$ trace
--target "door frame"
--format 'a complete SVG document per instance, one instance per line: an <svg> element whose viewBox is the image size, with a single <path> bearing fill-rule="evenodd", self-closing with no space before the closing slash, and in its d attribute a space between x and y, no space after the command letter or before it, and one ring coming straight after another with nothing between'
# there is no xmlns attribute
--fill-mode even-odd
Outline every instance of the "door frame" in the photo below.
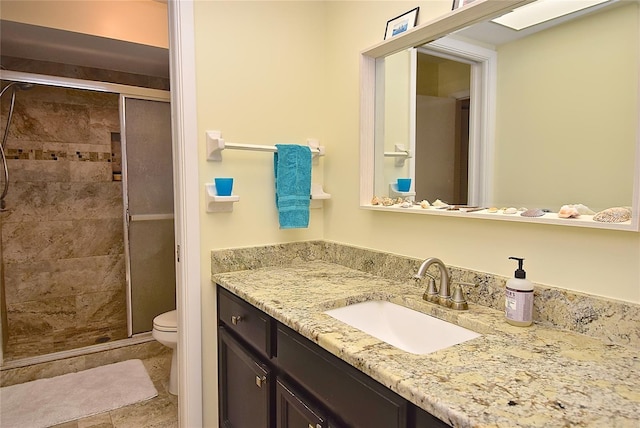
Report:
<svg viewBox="0 0 640 428"><path fill-rule="evenodd" d="M174 203L176 251L180 250L180 258L176 257L176 290L178 327L179 427L201 427L203 417L201 315L200 287L207 279L206 274L200 271L200 212L198 167L199 139L197 134L195 68L194 14L192 1L170 0L168 4L170 55L170 70L174 180ZM70 86L76 88L130 94L130 86L68 78L53 78L49 76L3 70L3 78L55 86ZM136 88L136 94L152 95L159 90Z"/></svg>
<svg viewBox="0 0 640 428"><path fill-rule="evenodd" d="M170 71L174 175L174 203L176 250L176 288L178 331L179 427L201 427L203 418L201 314L201 283L206 275L201 272L200 224L200 212L198 165L199 143L197 124L194 19L194 1L168 1L170 60Z"/></svg>

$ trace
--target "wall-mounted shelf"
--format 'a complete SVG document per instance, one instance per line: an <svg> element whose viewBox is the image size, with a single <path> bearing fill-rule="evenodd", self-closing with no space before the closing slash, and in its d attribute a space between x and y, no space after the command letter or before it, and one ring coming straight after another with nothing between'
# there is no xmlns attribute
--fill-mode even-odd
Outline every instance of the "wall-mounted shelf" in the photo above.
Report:
<svg viewBox="0 0 640 428"><path fill-rule="evenodd" d="M262 145L242 144L227 142L221 137L221 132L214 130L212 131L206 131L207 160L219 162L222 161L222 151L226 149L256 151L268 152L275 153L277 150L276 146ZM318 140L314 139L307 139L307 144L310 148L313 157L324 156L325 152L324 146L320 146Z"/></svg>
<svg viewBox="0 0 640 428"><path fill-rule="evenodd" d="M325 193L320 184L316 184L312 183L311 186L311 197L310 208L313 209L322 208L323 204L323 201L331 198L331 194Z"/></svg>
<svg viewBox="0 0 640 428"><path fill-rule="evenodd" d="M207 212L233 212L233 203L238 202L240 198L238 195L225 196L221 196L217 195L215 183L205 183L205 194L206 208Z"/></svg>
<svg viewBox="0 0 640 428"><path fill-rule="evenodd" d="M409 191L405 192L401 191L398 190L397 183L390 183L389 186L389 196L392 198L402 197L403 198L412 197L416 195L415 191Z"/></svg>

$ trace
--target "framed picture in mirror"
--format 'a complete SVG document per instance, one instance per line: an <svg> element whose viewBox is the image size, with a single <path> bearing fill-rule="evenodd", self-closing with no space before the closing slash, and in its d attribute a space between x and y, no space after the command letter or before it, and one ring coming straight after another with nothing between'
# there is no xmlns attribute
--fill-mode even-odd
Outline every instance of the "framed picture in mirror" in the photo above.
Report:
<svg viewBox="0 0 640 428"><path fill-rule="evenodd" d="M454 10L462 7L474 2L476 0L453 0L452 10Z"/></svg>
<svg viewBox="0 0 640 428"><path fill-rule="evenodd" d="M415 26L417 22L417 18L419 10L419 6L388 21L386 27L385 35L384 39L386 40L392 37L405 32Z"/></svg>

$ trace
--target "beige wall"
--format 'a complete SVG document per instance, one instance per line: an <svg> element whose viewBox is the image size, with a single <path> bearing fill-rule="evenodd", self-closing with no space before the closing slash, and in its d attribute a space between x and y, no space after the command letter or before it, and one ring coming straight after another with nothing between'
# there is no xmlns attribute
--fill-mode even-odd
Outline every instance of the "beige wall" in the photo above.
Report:
<svg viewBox="0 0 640 428"><path fill-rule="evenodd" d="M640 234L532 224L478 220L470 220L368 211L359 209L359 55L362 50L382 40L387 20L420 5L419 23L449 12L451 0L417 2L375 1L287 2L195 2L195 14L200 172L202 186L216 176L230 175L236 178L235 191L242 197L230 214L208 214L202 208L201 225L203 275L202 282L204 403L213 403L216 399L215 295L209 277L209 250L218 248L259 245L319 238L419 258L438 256L448 264L508 276L515 270L509 256L526 257L525 265L531 281L632 302L640 302ZM326 191L333 195L323 209L312 212L310 229L297 231L279 231L273 197L272 158L270 154L226 151L220 164L205 161L204 132L209 129L221 130L227 141L255 144L303 143L307 137L319 138L328 150L314 174L322 176ZM213 426L217 416L214 406L205 405L205 426Z"/></svg>
<svg viewBox="0 0 640 428"><path fill-rule="evenodd" d="M207 162L205 152L205 130L220 130L225 141L238 143L268 145L280 143L306 144L307 138L316 138L327 148L327 155L313 166L313 182L323 183L322 171L334 156L336 143L327 136L327 107L330 99L325 95L328 67L326 60L325 11L321 2L268 2L217 1L194 3L195 26L198 128L200 143L201 218L203 361L203 378L204 426L216 427L217 407L206 403L217 403L216 325L215 290L209 275L211 249L318 239L324 238L324 209L311 209L309 229L280 230L275 202L273 153L224 150L222 162ZM241 196L232 213L204 213L204 185L218 175L234 177L234 194ZM324 188L328 194L339 190L336 186ZM340 108L341 100L337 98L336 103L334 108Z"/></svg>
<svg viewBox="0 0 640 428"><path fill-rule="evenodd" d="M104 37L164 48L168 48L168 17L166 4L155 0L102 0L98 1L48 0L2 0L0 6L1 19Z"/></svg>

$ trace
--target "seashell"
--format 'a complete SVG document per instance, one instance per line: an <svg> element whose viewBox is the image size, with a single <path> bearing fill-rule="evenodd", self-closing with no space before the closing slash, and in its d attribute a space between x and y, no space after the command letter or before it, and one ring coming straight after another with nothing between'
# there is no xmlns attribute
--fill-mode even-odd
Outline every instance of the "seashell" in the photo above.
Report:
<svg viewBox="0 0 640 428"><path fill-rule="evenodd" d="M371 201L371 204L374 205L380 205L381 203L380 199L376 196L374 195Z"/></svg>
<svg viewBox="0 0 640 428"><path fill-rule="evenodd" d="M566 204L561 207L561 211L565 208L572 208L576 210L576 212L580 215L592 215L596 214L595 212L588 207L582 204ZM573 216L576 217L578 216ZM562 217L565 218L567 217Z"/></svg>
<svg viewBox="0 0 640 428"><path fill-rule="evenodd" d="M401 204L406 201L401 197L398 197L395 201L396 204Z"/></svg>
<svg viewBox="0 0 640 428"><path fill-rule="evenodd" d="M572 205L569 206L573 206L581 215L595 215L596 213L588 207L582 204L576 204Z"/></svg>
<svg viewBox="0 0 640 428"><path fill-rule="evenodd" d="M534 208L535 209L530 209L522 212L520 215L526 217L540 217L544 215L545 213L542 209Z"/></svg>
<svg viewBox="0 0 640 428"><path fill-rule="evenodd" d="M400 206L403 208L409 208L413 206L412 202L406 200L402 202Z"/></svg>
<svg viewBox="0 0 640 428"><path fill-rule="evenodd" d="M394 200L388 197L384 197L382 200L382 205L385 206L390 206L394 204L395 202Z"/></svg>
<svg viewBox="0 0 640 428"><path fill-rule="evenodd" d="M491 213L495 213L499 210L498 209L497 207L490 207L489 209L488 207L488 212Z"/></svg>
<svg viewBox="0 0 640 428"><path fill-rule="evenodd" d="M426 209L430 207L431 206L429 202L426 200L424 200L420 202L420 204L421 208Z"/></svg>
<svg viewBox="0 0 640 428"><path fill-rule="evenodd" d="M444 202L439 199L438 199L432 203L432 207L433 206L437 208L442 208L447 207L450 205Z"/></svg>
<svg viewBox="0 0 640 428"><path fill-rule="evenodd" d="M504 214L515 214L519 211L514 207L508 207L510 208L505 208L503 211Z"/></svg>
<svg viewBox="0 0 640 428"><path fill-rule="evenodd" d="M610 223L618 223L627 221L631 219L631 209L628 207L612 207L604 210L596 214L593 218L594 222L595 221Z"/></svg>
<svg viewBox="0 0 640 428"><path fill-rule="evenodd" d="M563 205L560 209L558 213L558 217L561 218L576 218L580 216L580 213L577 208L576 208L572 205Z"/></svg>

